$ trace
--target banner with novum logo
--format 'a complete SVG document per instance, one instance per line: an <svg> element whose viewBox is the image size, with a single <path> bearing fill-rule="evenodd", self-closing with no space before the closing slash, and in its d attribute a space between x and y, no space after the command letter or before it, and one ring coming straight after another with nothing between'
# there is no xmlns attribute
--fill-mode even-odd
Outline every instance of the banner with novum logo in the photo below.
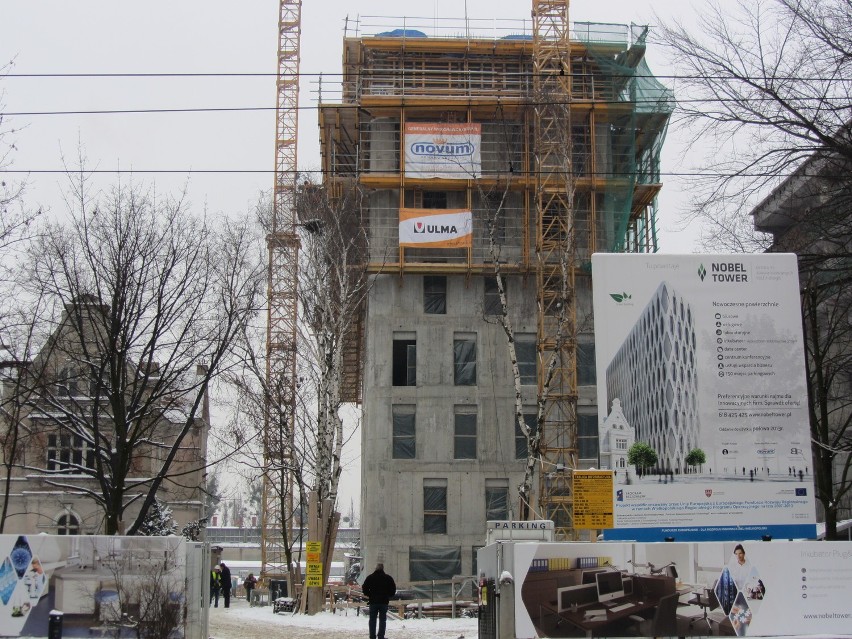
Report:
<svg viewBox="0 0 852 639"><path fill-rule="evenodd" d="M406 177L457 179L473 179L481 175L481 125L477 123L460 124L442 123L409 123L404 126L404 164Z"/></svg>
<svg viewBox="0 0 852 639"><path fill-rule="evenodd" d="M403 247L424 248L465 248L472 246L472 211L459 209L413 209L401 208L400 212L399 225L399 245Z"/></svg>
<svg viewBox="0 0 852 639"><path fill-rule="evenodd" d="M592 261L600 452L600 467L615 471L614 502L615 529L604 531L605 540L678 541L809 538L815 536L814 467L812 460L797 259L791 254L721 255L634 255L594 254Z"/></svg>

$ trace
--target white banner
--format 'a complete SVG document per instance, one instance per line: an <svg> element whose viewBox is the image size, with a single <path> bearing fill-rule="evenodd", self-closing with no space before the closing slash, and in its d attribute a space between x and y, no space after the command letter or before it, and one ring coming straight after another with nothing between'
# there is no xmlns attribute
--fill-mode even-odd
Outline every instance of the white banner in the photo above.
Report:
<svg viewBox="0 0 852 639"><path fill-rule="evenodd" d="M406 177L458 179L475 179L481 175L481 124L419 123L406 123L404 129L404 164Z"/></svg>
<svg viewBox="0 0 852 639"><path fill-rule="evenodd" d="M468 210L434 209L408 209L402 208L400 212L399 227L399 245L404 247L423 248L427 247L440 248L457 248L470 247L472 243L472 212Z"/></svg>
<svg viewBox="0 0 852 639"><path fill-rule="evenodd" d="M593 277L601 467L615 470L615 530L604 531L605 538L643 541L755 539L768 535L778 538L807 538L815 536L814 490L796 256L781 254L738 255L593 255ZM644 468L628 464L628 452L635 443L646 443L658 459Z"/></svg>

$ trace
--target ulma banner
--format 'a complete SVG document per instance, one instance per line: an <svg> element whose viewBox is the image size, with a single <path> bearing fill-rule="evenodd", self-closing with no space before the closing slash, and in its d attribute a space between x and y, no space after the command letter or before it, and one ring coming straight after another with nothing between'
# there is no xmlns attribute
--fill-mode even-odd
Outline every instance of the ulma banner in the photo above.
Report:
<svg viewBox="0 0 852 639"><path fill-rule="evenodd" d="M477 123L463 124L437 123L406 123L404 129L404 153L405 173L407 177L458 179L473 179L481 175L481 125Z"/></svg>
<svg viewBox="0 0 852 639"><path fill-rule="evenodd" d="M403 247L424 248L466 248L472 246L472 215L470 210L442 209L411 209L401 208L400 212L399 225L399 245Z"/></svg>

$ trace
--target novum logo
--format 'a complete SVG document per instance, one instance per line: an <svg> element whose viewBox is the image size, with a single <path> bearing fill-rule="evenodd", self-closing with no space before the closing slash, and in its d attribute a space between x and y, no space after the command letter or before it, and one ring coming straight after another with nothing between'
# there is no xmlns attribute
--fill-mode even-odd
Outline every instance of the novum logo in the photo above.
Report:
<svg viewBox="0 0 852 639"><path fill-rule="evenodd" d="M618 303L621 303L628 300L632 299L631 295L625 292L623 293L614 293L616 294L611 293L610 296L613 299Z"/></svg>
<svg viewBox="0 0 852 639"><path fill-rule="evenodd" d="M700 264L699 268L698 269L698 274L702 282L705 279L707 272L703 264Z"/></svg>

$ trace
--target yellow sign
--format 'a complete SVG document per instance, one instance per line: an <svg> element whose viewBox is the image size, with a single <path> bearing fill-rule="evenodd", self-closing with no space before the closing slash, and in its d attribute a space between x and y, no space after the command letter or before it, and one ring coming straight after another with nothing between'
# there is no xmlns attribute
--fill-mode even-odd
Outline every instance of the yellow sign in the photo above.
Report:
<svg viewBox="0 0 852 639"><path fill-rule="evenodd" d="M601 529L614 527L614 512L613 494L614 478L613 471L595 470L573 472L574 496L574 529Z"/></svg>
<svg viewBox="0 0 852 639"><path fill-rule="evenodd" d="M306 544L306 552L311 553L320 553L321 551L322 542L318 541L307 541Z"/></svg>
<svg viewBox="0 0 852 639"><path fill-rule="evenodd" d="M306 560L308 563L315 562L321 562L321 552L306 552Z"/></svg>
<svg viewBox="0 0 852 639"><path fill-rule="evenodd" d="M310 588L311 587L322 587L323 585L322 574L315 575L307 574L305 581L305 586Z"/></svg>
<svg viewBox="0 0 852 639"><path fill-rule="evenodd" d="M316 575L314 574L322 575L322 563L307 563L306 570L306 574L311 575Z"/></svg>

